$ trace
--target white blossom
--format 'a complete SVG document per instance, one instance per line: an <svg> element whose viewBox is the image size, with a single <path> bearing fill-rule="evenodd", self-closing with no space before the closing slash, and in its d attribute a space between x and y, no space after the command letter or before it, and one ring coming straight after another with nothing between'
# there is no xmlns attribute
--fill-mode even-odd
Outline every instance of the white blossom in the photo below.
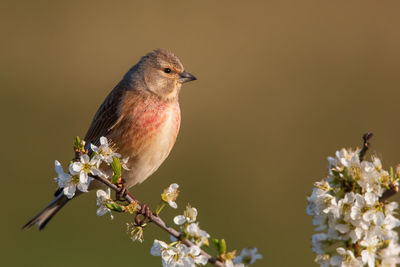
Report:
<svg viewBox="0 0 400 267"><path fill-rule="evenodd" d="M167 203L173 208L177 208L176 200L180 191L178 191L179 185L175 183L173 183L166 189L164 191L161 196L162 200Z"/></svg>
<svg viewBox="0 0 400 267"><path fill-rule="evenodd" d="M226 260L225 262L225 266L228 267L246 267L243 263L239 263L235 264L232 260Z"/></svg>
<svg viewBox="0 0 400 267"><path fill-rule="evenodd" d="M376 235L372 235L374 236L369 236L368 238L364 238L359 244L366 248L365 249L361 251L361 254L362 260L364 264L368 264L369 267L374 267L375 265L375 255L376 251L378 248L378 239Z"/></svg>
<svg viewBox="0 0 400 267"><path fill-rule="evenodd" d="M202 255L201 254L201 249L197 246L192 246L189 248L188 255L194 259L195 264L200 265L205 265L208 263L208 259L206 256Z"/></svg>
<svg viewBox="0 0 400 267"><path fill-rule="evenodd" d="M261 254L257 254L258 249L256 248L243 248L240 253L234 260L233 262L236 264L242 263L247 264L253 264L256 260L261 259L263 258Z"/></svg>
<svg viewBox="0 0 400 267"><path fill-rule="evenodd" d="M110 214L111 219L113 219L113 215L112 215L111 211L106 205L110 200L111 202L111 193L110 188L106 188L108 189L106 191L102 190L97 190L96 194L97 196L97 206L99 206L96 213L98 216L102 216L109 212Z"/></svg>
<svg viewBox="0 0 400 267"><path fill-rule="evenodd" d="M129 234L133 242L134 241L139 241L141 244L144 240L144 234L143 227L135 225L136 224L127 224L127 231Z"/></svg>
<svg viewBox="0 0 400 267"><path fill-rule="evenodd" d="M80 177L72 176L67 173L65 173L60 163L56 159L55 164L55 171L57 172L57 176L56 181L58 184L59 188L63 188L63 194L69 198L70 199L75 195L76 189L80 190L82 192L87 192L87 190L91 180L91 178L82 181L78 178Z"/></svg>
<svg viewBox="0 0 400 267"><path fill-rule="evenodd" d="M130 169L127 164L129 160L129 157L125 157L127 158L122 158L124 159L120 160L121 164L121 167L126 170L129 171L130 171Z"/></svg>
<svg viewBox="0 0 400 267"><path fill-rule="evenodd" d="M153 245L150 252L152 256L161 256L162 251L168 249L168 245L164 242L159 240L154 240Z"/></svg>
<svg viewBox="0 0 400 267"><path fill-rule="evenodd" d="M107 176L101 172L98 168L99 163L98 159L94 158L90 159L90 158L87 154L83 154L80 158L80 161L78 161L71 163L69 167L69 171L72 176L78 176L81 184L88 184L89 180L89 173L94 175L104 177L102 178L107 178ZM82 191L87 193L87 188L86 187L86 191Z"/></svg>
<svg viewBox="0 0 400 267"><path fill-rule="evenodd" d="M92 144L91 145L91 150L95 152L99 157L100 159L108 164L111 164L113 161L113 157L121 158L120 157L122 156L119 154L114 152L113 148L111 147L106 137L102 136L101 138L100 136L100 146L98 147Z"/></svg>
<svg viewBox="0 0 400 267"><path fill-rule="evenodd" d="M192 223L187 226L186 230L189 236L196 244L197 245L201 247L203 245L208 245L208 238L211 236L205 231L200 229L199 224L200 223Z"/></svg>
<svg viewBox="0 0 400 267"><path fill-rule="evenodd" d="M332 257L330 261L330 264L334 266L349 267L362 267L363 265L361 259L355 257L353 251L349 250L345 250L344 248L340 247L336 249L338 255Z"/></svg>
<svg viewBox="0 0 400 267"><path fill-rule="evenodd" d="M190 223L195 222L198 214L197 209L188 205L187 204L186 210L185 210L183 215L178 215L174 217L174 223L178 225L181 225L187 222Z"/></svg>
<svg viewBox="0 0 400 267"><path fill-rule="evenodd" d="M387 248L382 249L379 253L379 257L382 258L382 267L394 267L398 265L396 264L400 264L400 259L399 255L400 251L400 247L397 243L391 242L390 242Z"/></svg>
<svg viewBox="0 0 400 267"><path fill-rule="evenodd" d="M195 267L196 264L201 265L205 265L208 261L207 257L200 254L200 248L196 246L188 247L185 245L178 242L174 242L169 245L162 241L158 240L154 240L154 242L150 252L152 256L161 256L162 260L162 265L165 267Z"/></svg>
<svg viewBox="0 0 400 267"><path fill-rule="evenodd" d="M329 165L328 176L320 182L316 183L311 195L308 199L307 213L313 217L313 223L316 233L312 237L312 248L317 255L314 261L321 266L326 267L330 266L351 267L365 266L372 267L377 263L381 266L396 266L400 261L399 255L398 234L393 229L400 225L400 220L395 217L395 211L399 205L394 202L380 202L379 200L387 188L398 185L397 179L382 167L382 163L377 157L373 157L371 161L364 160L360 162L358 150L343 149L336 152L336 157L328 157ZM337 249L331 250L336 245Z"/></svg>

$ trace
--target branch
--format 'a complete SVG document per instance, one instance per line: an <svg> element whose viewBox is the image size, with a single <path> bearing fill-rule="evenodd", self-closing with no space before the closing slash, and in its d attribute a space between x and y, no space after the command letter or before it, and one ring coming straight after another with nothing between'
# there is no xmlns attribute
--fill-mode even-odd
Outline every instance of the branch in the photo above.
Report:
<svg viewBox="0 0 400 267"><path fill-rule="evenodd" d="M372 132L368 132L363 135L363 146L360 152L359 153L359 157L360 161L362 161L366 153L370 146L369 140L373 137L373 133Z"/></svg>
<svg viewBox="0 0 400 267"><path fill-rule="evenodd" d="M394 186L392 185L388 190L384 192L382 196L381 196L379 200L382 202L387 200L387 199L391 197L397 193L399 192L399 188L398 186Z"/></svg>
<svg viewBox="0 0 400 267"><path fill-rule="evenodd" d="M369 140L373 137L373 133L369 132L370 133L365 133L363 136L363 146L360 152L359 153L359 158L361 162L370 146ZM382 202L386 201L386 200L394 195L399 192L399 187L394 185L390 185L390 188L384 192L382 196L380 197L379 201Z"/></svg>
<svg viewBox="0 0 400 267"><path fill-rule="evenodd" d="M179 240L186 245L190 247L195 245L189 240L187 239L182 239L180 232L176 231L174 228L167 226L165 222L161 218L157 216L152 212L150 212L149 217L150 221L154 223L162 229ZM136 207L138 212L140 212L143 206L128 190L123 190L119 187L112 183L108 180L98 176L91 176L113 190L117 193L122 193L121 197L126 199L130 203L136 202L137 206ZM209 254L201 249L201 254L208 258L208 262L218 267L225 267L225 264L219 259L214 258Z"/></svg>

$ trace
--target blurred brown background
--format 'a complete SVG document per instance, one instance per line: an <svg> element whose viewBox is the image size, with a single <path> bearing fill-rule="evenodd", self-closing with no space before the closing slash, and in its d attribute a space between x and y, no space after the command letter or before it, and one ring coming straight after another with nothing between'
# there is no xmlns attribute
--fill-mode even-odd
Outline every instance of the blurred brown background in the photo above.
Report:
<svg viewBox="0 0 400 267"><path fill-rule="evenodd" d="M34 229L21 231L21 226L50 200L56 186L50 179L55 176L53 161L58 158L65 166L72 156L71 145L75 135L84 135L97 107L126 71L144 54L155 48L169 48L179 56L187 69L198 77L198 81L185 85L181 93L182 127L176 146L167 160L153 177L132 190L138 198L154 207L163 188L175 181L181 185L178 211L167 210L162 216L168 220L183 209L187 201L198 208L201 225L213 236L226 238L229 249L256 245L265 258L254 266L314 266L310 243L312 231L311 218L305 214L306 200L314 182L326 174L327 157L343 146L360 146L363 132L374 131L373 148L383 159L386 166L400 162L399 104L400 66L399 2L391 1L185 1L2 1L0 5L1 53L0 75L1 143L2 189L1 249L3 266L160 266L160 259L149 255L149 250L155 237L168 241L169 236L152 225L146 230L144 244L132 243L125 233L125 224L130 217L118 214L112 222L108 217L96 217L95 194L88 194L69 204L42 233Z"/></svg>

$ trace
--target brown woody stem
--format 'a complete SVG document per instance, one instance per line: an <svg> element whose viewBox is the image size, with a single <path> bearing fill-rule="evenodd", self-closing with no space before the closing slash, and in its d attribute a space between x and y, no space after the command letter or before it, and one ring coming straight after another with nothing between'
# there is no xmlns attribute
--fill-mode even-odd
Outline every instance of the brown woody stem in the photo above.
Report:
<svg viewBox="0 0 400 267"><path fill-rule="evenodd" d="M373 137L373 133L369 132L370 133L365 133L363 136L363 145L361 150L359 153L359 158L361 162L363 160L366 153L370 146L369 140ZM399 188L400 187L391 185L389 189L383 193L379 200L382 202L386 201L386 200L394 195L399 192Z"/></svg>
<svg viewBox="0 0 400 267"><path fill-rule="evenodd" d="M387 200L387 199L391 197L397 193L398 193L399 189L399 187L397 186L391 186L391 188L384 192L382 196L381 196L379 200L382 202Z"/></svg>
<svg viewBox="0 0 400 267"><path fill-rule="evenodd" d="M363 135L363 146L360 152L359 153L359 158L361 162L363 160L366 153L370 146L369 140L373 137L373 133L372 132L368 132Z"/></svg>
<svg viewBox="0 0 400 267"><path fill-rule="evenodd" d="M171 227L167 226L165 222L161 218L157 216L152 212L150 212L149 220L167 232L171 235L180 240L181 242L189 247L194 246L194 244L190 240L186 239L182 240L181 233ZM91 176L94 178L119 194L122 190L122 189L108 180L98 176ZM136 210L140 212L143 206L127 189L121 196L121 197L126 199L130 203L136 202L137 204ZM225 267L225 264L219 259L214 258L209 254L201 249L201 254L208 258L208 262L216 266L221 267Z"/></svg>

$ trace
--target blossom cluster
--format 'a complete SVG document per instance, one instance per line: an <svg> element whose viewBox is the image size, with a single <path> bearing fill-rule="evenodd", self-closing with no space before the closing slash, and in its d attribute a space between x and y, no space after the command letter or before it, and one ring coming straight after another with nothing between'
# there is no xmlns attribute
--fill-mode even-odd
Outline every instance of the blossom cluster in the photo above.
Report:
<svg viewBox="0 0 400 267"><path fill-rule="evenodd" d="M89 151L85 147L85 142L80 140L78 137L75 143L75 149L79 149L80 155L77 161L74 161L69 164L68 173L65 173L59 161L55 160L55 170L57 174L55 180L58 184L59 188L63 190L64 195L70 199L74 197L77 189L82 192L88 192L88 187L93 179L90 175L98 176L103 178L108 179L108 176L100 170L100 165L104 163L109 166L112 163L114 158L121 158L120 154L114 152L112 145L109 142L106 137L100 137L100 146L95 146L94 144L90 144L91 153L89 156ZM122 160L122 168L127 168L126 166L127 158Z"/></svg>
<svg viewBox="0 0 400 267"><path fill-rule="evenodd" d="M343 149L336 152L336 157L328 157L329 165L329 171L326 178L316 183L311 195L308 199L307 213L313 217L313 223L316 233L312 237L313 250L317 255L315 259L316 263L323 267L332 266L352 267L365 266L373 267L378 266L395 267L400 261L400 247L398 243L398 233L392 229L400 225L400 221L395 217L398 204L394 202L380 201L385 191L398 186L398 174L394 173L392 167L388 171L383 169L380 159L373 156L371 160L360 160L360 150Z"/></svg>
<svg viewBox="0 0 400 267"><path fill-rule="evenodd" d="M154 256L161 256L163 267L193 267L206 264L209 259L205 256L200 254L201 247L205 246L209 246L209 240L210 236L206 231L201 229L197 220L198 212L196 208L191 206L188 204L183 214L175 216L173 220L175 224L179 226L181 231L181 236L185 239L190 240L195 246L188 247L171 235L172 243L168 244L159 240L154 240L153 246L150 253ZM257 253L257 248L252 248L250 249L246 248L242 250L239 256L235 256L236 251L232 252L226 252L225 240L222 240L224 245L222 249L219 247L220 258L224 261L226 267L245 267L245 264L253 264L257 259L261 259L262 255ZM162 201L169 202L163 195L167 192L171 192L172 188L178 189L177 185L173 184L162 194ZM177 208L174 198L174 204L170 205L174 208Z"/></svg>
<svg viewBox="0 0 400 267"><path fill-rule="evenodd" d="M168 244L159 240L154 240L153 246L151 249L151 255L156 256L161 256L163 267L176 267L180 266L189 267L193 267L197 265L206 265L209 259L205 256L200 254L200 248L204 245L209 245L208 238L210 237L208 233L200 229L198 223L195 222L198 214L197 209L187 205L183 215L178 215L174 217L174 223L182 227L182 232L184 237L194 242L195 246L188 247L173 236L171 236L172 243ZM165 190L161 196L162 201L169 204L173 208L177 208L176 199L178 193L177 188L180 187L176 184L173 184Z"/></svg>
<svg viewBox="0 0 400 267"><path fill-rule="evenodd" d="M188 204L185 211L183 215L178 215L173 218L175 224L181 227L182 234L184 232L185 237L191 241L196 245L200 247L204 245L209 246L209 241L210 235L199 227L199 222L196 222L197 217L198 213L196 208L192 207Z"/></svg>
<svg viewBox="0 0 400 267"><path fill-rule="evenodd" d="M121 155L115 152L115 148L106 137L101 137L99 146L92 144L88 145L77 137L74 142L75 160L70 163L66 173L60 163L55 160L55 168L57 175L55 179L61 192L70 199L81 192L88 192L91 181L99 177L109 181L112 185L122 186L122 169L129 170L127 166L128 158L121 160ZM155 239L151 251L151 255L160 257L163 267L194 267L207 264L209 258L202 251L202 246L209 246L210 235L206 231L201 229L197 220L198 212L196 208L187 205L182 215L175 216L173 220L176 225L180 227L180 233L179 240L171 235L171 244ZM213 243L218 248L218 260L223 261L226 267L244 267L263 257L255 249L244 248L237 257L235 251L227 252L225 240L212 239ZM132 213L137 211L138 202L134 201L126 205L121 204L121 201L114 201L111 197L111 191L109 187L105 190L97 190L97 215L102 216L108 213L113 220L112 211ZM165 206L177 209L176 201L179 194L179 184L173 183L161 193L161 201L154 214L158 216ZM136 214L135 221L127 224L127 232L132 240L142 242L144 241L144 229L147 225L145 217L142 221L138 220L138 214ZM183 240L190 240L194 244L188 247Z"/></svg>
<svg viewBox="0 0 400 267"><path fill-rule="evenodd" d="M203 265L207 264L208 260L207 256L202 255L199 246L194 246L188 247L184 244L180 242L176 241L169 244L162 241L155 239L153 245L151 249L151 255L156 256L161 256L162 260L162 265L165 267L193 267L197 265ZM229 260L225 261L225 267L245 267L245 264L253 264L257 259L262 259L262 255L257 253L257 248L244 248L239 255L233 261Z"/></svg>
<svg viewBox="0 0 400 267"><path fill-rule="evenodd" d="M161 256L162 260L162 265L165 267L179 266L186 267L190 267L198 265L203 265L207 264L208 260L206 256L200 254L200 247L196 246L187 247L186 245L176 241L170 244L164 242L159 240L154 240L153 246L151 249L151 255L156 256Z"/></svg>
<svg viewBox="0 0 400 267"><path fill-rule="evenodd" d="M243 248L238 256L235 257L233 261L229 261L225 262L226 267L243 267L247 266L245 264L251 265L252 264L257 260L262 259L262 255L257 253L259 249L255 248Z"/></svg>

